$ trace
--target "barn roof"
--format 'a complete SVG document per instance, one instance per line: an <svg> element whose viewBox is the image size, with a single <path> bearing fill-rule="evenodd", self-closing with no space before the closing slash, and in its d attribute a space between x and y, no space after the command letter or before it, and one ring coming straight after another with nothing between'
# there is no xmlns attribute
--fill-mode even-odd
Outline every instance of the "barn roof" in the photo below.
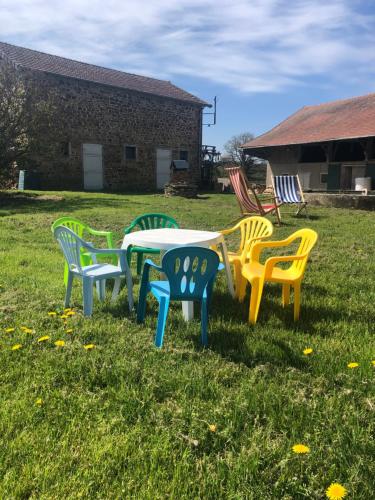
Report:
<svg viewBox="0 0 375 500"><path fill-rule="evenodd" d="M184 101L202 106L210 106L206 102L167 81L124 72L118 70L106 68L73 60L58 56L52 55L2 42L0 42L0 55L17 65L29 69L39 71L90 82L131 90Z"/></svg>
<svg viewBox="0 0 375 500"><path fill-rule="evenodd" d="M269 131L248 142L241 147L245 149L312 143L344 139L350 139L375 136L375 93L311 106L305 106Z"/></svg>

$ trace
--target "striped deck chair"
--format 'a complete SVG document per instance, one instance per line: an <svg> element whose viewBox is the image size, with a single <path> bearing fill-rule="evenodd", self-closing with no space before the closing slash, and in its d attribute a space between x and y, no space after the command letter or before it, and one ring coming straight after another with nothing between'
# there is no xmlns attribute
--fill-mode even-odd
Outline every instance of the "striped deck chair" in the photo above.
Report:
<svg viewBox="0 0 375 500"><path fill-rule="evenodd" d="M229 175L229 178L236 196L243 216L253 215L254 214L262 216L272 213L276 214L279 226L281 221L277 203L274 196L271 198L273 203L267 203L265 204L261 203L255 192L249 184L245 175L241 167L235 166L225 168Z"/></svg>
<svg viewBox="0 0 375 500"><path fill-rule="evenodd" d="M281 204L294 204L299 206L296 213L297 216L304 208L307 216L307 203L304 198L302 189L298 175L281 175L279 176L274 176L272 180L273 187L276 200Z"/></svg>

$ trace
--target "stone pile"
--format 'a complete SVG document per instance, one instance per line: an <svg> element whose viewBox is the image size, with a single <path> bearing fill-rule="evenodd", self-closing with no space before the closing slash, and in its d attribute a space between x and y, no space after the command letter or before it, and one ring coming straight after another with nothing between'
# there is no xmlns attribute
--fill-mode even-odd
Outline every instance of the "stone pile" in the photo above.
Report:
<svg viewBox="0 0 375 500"><path fill-rule="evenodd" d="M198 188L197 184L190 182L184 181L175 182L171 183L165 185L164 191L166 197L175 196L179 196L187 198L194 198L197 196Z"/></svg>

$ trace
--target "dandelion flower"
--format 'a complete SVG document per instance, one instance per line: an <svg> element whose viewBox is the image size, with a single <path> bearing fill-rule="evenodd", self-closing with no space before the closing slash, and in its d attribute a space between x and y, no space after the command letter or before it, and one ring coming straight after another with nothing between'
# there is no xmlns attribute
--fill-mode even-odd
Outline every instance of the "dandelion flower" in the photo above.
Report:
<svg viewBox="0 0 375 500"><path fill-rule="evenodd" d="M89 350L94 348L95 346L95 344L89 344L82 346L85 348L83 349Z"/></svg>
<svg viewBox="0 0 375 500"><path fill-rule="evenodd" d="M48 312L48 315L52 317L54 317L58 314L56 313L57 312L52 311Z"/></svg>
<svg viewBox="0 0 375 500"><path fill-rule="evenodd" d="M60 315L60 318L65 320L69 317L65 314L61 314L63 315Z"/></svg>
<svg viewBox="0 0 375 500"><path fill-rule="evenodd" d="M374 367L375 365L375 360L372 360L371 363Z"/></svg>
<svg viewBox="0 0 375 500"><path fill-rule="evenodd" d="M31 328L23 326L21 326L21 330L25 333L33 333L33 330Z"/></svg>
<svg viewBox="0 0 375 500"><path fill-rule="evenodd" d="M42 398L38 398L35 402L36 405L40 406L44 403L43 402Z"/></svg>
<svg viewBox="0 0 375 500"><path fill-rule="evenodd" d="M69 317L72 316L76 314L74 311L69 311L65 314Z"/></svg>
<svg viewBox="0 0 375 500"><path fill-rule="evenodd" d="M15 328L11 327L7 328L5 330L6 333L11 333L15 331Z"/></svg>
<svg viewBox="0 0 375 500"><path fill-rule="evenodd" d="M12 346L11 350L13 351L18 350L22 348L22 344L16 344Z"/></svg>
<svg viewBox="0 0 375 500"><path fill-rule="evenodd" d="M305 355L309 355L313 353L313 349L311 348L307 348L303 350L303 354Z"/></svg>
<svg viewBox="0 0 375 500"><path fill-rule="evenodd" d="M340 500L344 498L347 494L347 491L341 484L337 483L333 483L327 488L326 493L326 495L328 499L333 500Z"/></svg>
<svg viewBox="0 0 375 500"><path fill-rule="evenodd" d="M214 433L217 431L217 426L214 424L210 424L209 426L209 430Z"/></svg>
<svg viewBox="0 0 375 500"><path fill-rule="evenodd" d="M297 454L306 454L310 452L310 448L308 446L301 444L297 444L292 447L293 452Z"/></svg>
<svg viewBox="0 0 375 500"><path fill-rule="evenodd" d="M63 340L58 340L54 342L55 346L62 347L65 345L65 341Z"/></svg>
<svg viewBox="0 0 375 500"><path fill-rule="evenodd" d="M51 338L47 335L46 335L44 336L43 336L39 338L38 337L38 342L43 342L48 340Z"/></svg>
<svg viewBox="0 0 375 500"><path fill-rule="evenodd" d="M71 328L69 329L68 330L67 328L66 333L69 334L73 333L73 329Z"/></svg>
<svg viewBox="0 0 375 500"><path fill-rule="evenodd" d="M64 312L65 314L73 310L70 308L64 308Z"/></svg>
<svg viewBox="0 0 375 500"><path fill-rule="evenodd" d="M346 366L351 369L356 368L359 366L359 363L355 362L351 362Z"/></svg>

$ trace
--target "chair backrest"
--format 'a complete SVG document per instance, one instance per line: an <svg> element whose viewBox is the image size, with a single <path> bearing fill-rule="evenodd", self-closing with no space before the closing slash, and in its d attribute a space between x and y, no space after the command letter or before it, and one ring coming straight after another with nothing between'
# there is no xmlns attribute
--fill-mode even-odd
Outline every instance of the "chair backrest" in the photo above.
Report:
<svg viewBox="0 0 375 500"><path fill-rule="evenodd" d="M58 226L54 231L54 236L60 246L66 260L68 264L70 270L76 272L81 273L82 269L81 264L81 248L85 243L79 236L70 229L64 226Z"/></svg>
<svg viewBox="0 0 375 500"><path fill-rule="evenodd" d="M309 255L312 249L316 243L318 238L318 234L313 230L308 228L304 228L297 231L290 236L293 241L300 238L301 240L299 246L295 255L299 256L304 255L304 258L300 260L294 261L290 269L292 269L300 275L304 273Z"/></svg>
<svg viewBox="0 0 375 500"><path fill-rule="evenodd" d="M159 213L147 213L140 216L133 220L131 224L133 226L137 226L141 230L145 230L163 228L179 228L178 223L171 217L165 214Z"/></svg>
<svg viewBox="0 0 375 500"><path fill-rule="evenodd" d="M253 201L250 196L249 191L249 187L245 176L241 168L241 167L234 166L234 167L225 168L229 175L229 178L238 201L242 210L251 213L262 213L262 208L260 203L253 190L251 190L255 200Z"/></svg>
<svg viewBox="0 0 375 500"><path fill-rule="evenodd" d="M279 176L274 176L273 180L275 195L278 200L284 203L299 203L303 202L303 199L300 186L299 180L297 175L283 175Z"/></svg>
<svg viewBox="0 0 375 500"><path fill-rule="evenodd" d="M83 238L83 235L87 225L77 219L70 217L66 216L58 219L52 224L51 229L53 233L56 228L60 226L63 226L68 228L81 238Z"/></svg>
<svg viewBox="0 0 375 500"><path fill-rule="evenodd" d="M252 247L256 241L265 238L272 236L273 232L273 226L271 222L267 219L263 217L257 216L252 216L244 219L238 224L241 233L241 237L239 249L239 253L241 253L244 261L248 258Z"/></svg>
<svg viewBox="0 0 375 500"><path fill-rule="evenodd" d="M170 286L170 291L171 299L184 300L188 301L196 299L201 299L204 291L210 281L214 279L217 272L220 261L217 252L203 247L188 247L174 248L166 252L162 260L162 268L168 279Z"/></svg>

